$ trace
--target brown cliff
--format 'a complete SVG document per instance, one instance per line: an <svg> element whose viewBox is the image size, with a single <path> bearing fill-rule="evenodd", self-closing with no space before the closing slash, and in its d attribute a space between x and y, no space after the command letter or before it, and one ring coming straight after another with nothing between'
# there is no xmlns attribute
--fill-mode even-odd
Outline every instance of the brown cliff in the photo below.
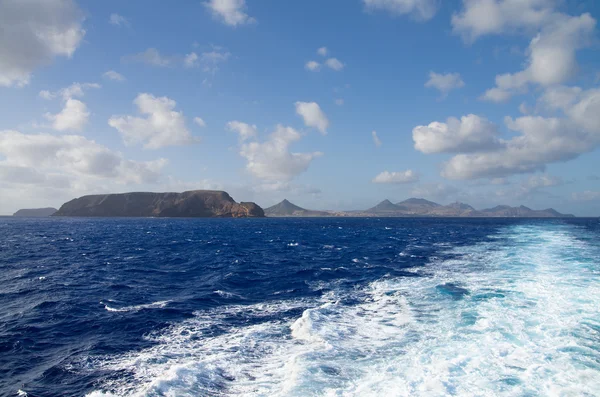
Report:
<svg viewBox="0 0 600 397"><path fill-rule="evenodd" d="M263 209L254 203L236 203L227 192L219 191L212 191L199 190L180 193L148 193L144 192L117 194L96 195L84 196L65 203L53 216L91 217L218 217L223 218L264 217Z"/></svg>

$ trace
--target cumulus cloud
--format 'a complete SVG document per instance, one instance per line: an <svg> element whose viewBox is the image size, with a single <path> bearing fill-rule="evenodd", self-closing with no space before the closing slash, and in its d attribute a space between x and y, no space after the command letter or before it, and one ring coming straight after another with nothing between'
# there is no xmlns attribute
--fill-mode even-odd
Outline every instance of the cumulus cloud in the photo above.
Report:
<svg viewBox="0 0 600 397"><path fill-rule="evenodd" d="M319 152L305 153L298 153L290 152L289 148L291 144L301 139L300 133L290 127L285 127L279 124L266 141L262 142L251 142L242 144L239 154L247 160L246 170L251 174L260 179L285 182L290 180L307 170L312 160L323 155Z"/></svg>
<svg viewBox="0 0 600 397"><path fill-rule="evenodd" d="M203 119L199 117L195 117L194 119L194 123L203 128L206 127L206 123Z"/></svg>
<svg viewBox="0 0 600 397"><path fill-rule="evenodd" d="M438 89L444 98L448 93L454 89L463 88L465 84L461 77L459 73L455 73L439 74L432 71L429 75L429 80L425 83L425 87Z"/></svg>
<svg viewBox="0 0 600 397"><path fill-rule="evenodd" d="M217 48L209 52L204 52L199 55L195 52L186 55L183 59L183 66L187 68L192 68L201 67L204 72L215 74L219 69L219 65L229 59L231 55L230 53L219 48Z"/></svg>
<svg viewBox="0 0 600 397"><path fill-rule="evenodd" d="M326 60L325 65L331 69L335 71L341 71L345 66L341 61L336 58L330 58Z"/></svg>
<svg viewBox="0 0 600 397"><path fill-rule="evenodd" d="M593 150L600 142L600 135L584 131L573 120L557 118L547 118L536 116L526 116L515 119L505 118L507 127L520 134L505 142L501 149L486 153L460 154L449 160L444 166L442 176L451 179L474 179L488 177L501 177L516 174L543 171L548 163L564 162L576 158L581 154Z"/></svg>
<svg viewBox="0 0 600 397"><path fill-rule="evenodd" d="M176 106L176 102L166 97L156 97L147 93L142 93L134 100L134 104L138 107L139 112L146 117L124 116L113 116L109 119L108 124L119 131L126 145L142 144L145 149L156 149L168 146L185 145L194 143L199 140L193 137L188 129L187 129L183 113L174 110Z"/></svg>
<svg viewBox="0 0 600 397"><path fill-rule="evenodd" d="M8 0L0 2L0 24L1 28L0 41L0 86L22 86L29 83L32 72L39 67L50 63L56 57L62 56L70 58L80 45L85 34L82 24L84 20L83 14L74 0L30 0L26 1Z"/></svg>
<svg viewBox="0 0 600 397"><path fill-rule="evenodd" d="M446 123L440 122L433 122L426 126L418 126L413 129L413 139L415 143L415 149L427 154L447 152L447 153L470 152L485 150L491 150L499 147L501 144L497 137L498 132L494 124L490 122L486 119L476 115L471 114L467 116L463 116L460 120L453 117L449 118Z"/></svg>
<svg viewBox="0 0 600 397"><path fill-rule="evenodd" d="M58 114L52 114L48 113L45 115L46 119L52 122L52 128L58 131L80 131L84 128L88 121L90 114L86 104L79 100L70 98L66 100L64 107Z"/></svg>
<svg viewBox="0 0 600 397"><path fill-rule="evenodd" d="M203 4L210 10L214 18L229 26L235 27L241 25L255 23L256 19L248 15L246 11L247 8L245 0L211 0Z"/></svg>
<svg viewBox="0 0 600 397"><path fill-rule="evenodd" d="M200 59L200 63L203 67L203 71L214 74L219 70L219 64L225 62L229 59L231 55L229 52L215 49L215 50L209 52L205 52L201 54Z"/></svg>
<svg viewBox="0 0 600 397"><path fill-rule="evenodd" d="M236 132L239 136L240 141L245 141L257 137L257 125L249 125L249 124L237 121L231 121L227 123L226 127L229 131Z"/></svg>
<svg viewBox="0 0 600 397"><path fill-rule="evenodd" d="M128 19L123 16L116 13L112 13L114 14L111 14L109 19L109 23L116 26L130 26L130 23Z"/></svg>
<svg viewBox="0 0 600 397"><path fill-rule="evenodd" d="M75 181L84 178L107 178L118 183L153 183L159 179L161 170L168 162L164 159L147 162L139 162L125 159L120 153L112 151L106 147L79 135L24 134L17 131L0 131L0 153L4 158L0 163L1 170L0 177L4 181L15 183L30 183Z"/></svg>
<svg viewBox="0 0 600 397"><path fill-rule="evenodd" d="M344 99L339 98L334 101L336 105L341 106L343 106L345 102Z"/></svg>
<svg viewBox="0 0 600 397"><path fill-rule="evenodd" d="M379 147L383 144L378 136L376 131L372 131L371 136L372 134L373 141L376 147Z"/></svg>
<svg viewBox="0 0 600 397"><path fill-rule="evenodd" d="M596 137L600 138L600 89L596 88L584 90L578 87L570 87L558 86L547 89L539 99L539 105L549 109L561 110L565 114L579 127L591 133Z"/></svg>
<svg viewBox="0 0 600 397"><path fill-rule="evenodd" d="M554 8L556 4L556 0L463 0L463 9L452 16L452 24L454 32L463 36L466 41L473 41L484 35L517 32L521 31L532 32L555 17Z"/></svg>
<svg viewBox="0 0 600 397"><path fill-rule="evenodd" d="M410 15L419 20L430 20L435 14L437 12L438 4L437 0L362 0L368 10L377 11L386 11L393 15Z"/></svg>
<svg viewBox="0 0 600 397"><path fill-rule="evenodd" d="M191 53L186 55L184 59L184 66L188 68L191 68L197 66L198 59L199 59L198 55L194 52Z"/></svg>
<svg viewBox="0 0 600 397"><path fill-rule="evenodd" d="M321 66L322 65L318 62L314 61L310 61L305 64L305 69L311 71L315 72L320 70Z"/></svg>
<svg viewBox="0 0 600 397"><path fill-rule="evenodd" d="M317 50L317 54L324 57L328 55L329 51L327 48L328 47L322 47Z"/></svg>
<svg viewBox="0 0 600 397"><path fill-rule="evenodd" d="M79 100L74 98L84 96L84 90L92 88L100 88L100 85L95 83L73 83L73 84L54 93L47 91L41 91L39 95L46 99L52 99L58 96L62 97L64 104L63 109L57 114L53 114L49 113L45 114L45 118L52 122L52 128L58 131L81 131L88 122L90 114L86 104Z"/></svg>
<svg viewBox="0 0 600 397"><path fill-rule="evenodd" d="M495 102L505 102L513 96L527 92L530 84L536 84L545 87L563 83L573 76L579 68L576 58L577 51L590 45L597 21L587 13L579 16L571 16L555 13L540 29L539 33L531 40L527 53L528 57L526 69L515 73L509 73L496 76L496 86L486 91L480 99Z"/></svg>
<svg viewBox="0 0 600 397"><path fill-rule="evenodd" d="M103 76L106 79L114 81L122 82L126 80L124 76L121 74L113 70L111 70L104 73Z"/></svg>
<svg viewBox="0 0 600 397"><path fill-rule="evenodd" d="M314 102L296 102L295 105L296 109L296 113L302 117L306 126L309 127L315 128L325 135L329 126L329 121L327 117L318 104Z"/></svg>
<svg viewBox="0 0 600 397"><path fill-rule="evenodd" d="M377 175L372 181L373 183L386 184L400 184L413 183L418 181L419 177L417 173L412 170L408 170L404 171L396 172L391 172L385 171Z"/></svg>

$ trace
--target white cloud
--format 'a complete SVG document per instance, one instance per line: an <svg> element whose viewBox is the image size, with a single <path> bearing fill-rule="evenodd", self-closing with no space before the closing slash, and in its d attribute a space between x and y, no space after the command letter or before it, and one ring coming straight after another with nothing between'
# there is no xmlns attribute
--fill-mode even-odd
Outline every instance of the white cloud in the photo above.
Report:
<svg viewBox="0 0 600 397"><path fill-rule="evenodd" d="M336 58L330 58L325 61L326 66L335 71L341 71L345 66L343 63Z"/></svg>
<svg viewBox="0 0 600 397"><path fill-rule="evenodd" d="M212 73L216 73L219 69L218 65L225 62L230 58L231 54L228 52L221 50L212 50L214 51L206 52L202 53L200 57L200 63L202 64L204 72Z"/></svg>
<svg viewBox="0 0 600 397"><path fill-rule="evenodd" d="M368 10L379 10L386 11L394 15L404 15L409 14L415 18L421 20L428 20L432 18L437 11L438 4L437 0L362 0Z"/></svg>
<svg viewBox="0 0 600 397"><path fill-rule="evenodd" d="M391 172L385 171L376 176L372 181L373 183L388 184L401 184L417 182L419 178L418 174L412 170L405 170L407 171L395 172Z"/></svg>
<svg viewBox="0 0 600 397"><path fill-rule="evenodd" d="M323 57L327 56L329 52L327 48L326 47L322 47L317 50L317 54L323 56Z"/></svg>
<svg viewBox="0 0 600 397"><path fill-rule="evenodd" d="M161 170L168 162L164 159L147 162L139 162L125 159L121 154L84 137L76 135L24 134L17 131L0 131L0 154L5 158L0 163L4 170L0 174L1 179L13 183L29 183L48 182L57 188L54 182L60 181L61 187L65 187L65 181L70 181L67 186L71 185L86 178L103 178L119 183L153 183L159 179Z"/></svg>
<svg viewBox="0 0 600 397"><path fill-rule="evenodd" d="M193 137L186 126L183 113L175 111L176 102L166 97L156 97L150 94L142 93L134 100L134 104L138 107L139 112L148 117L120 116L113 116L109 119L108 124L120 132L126 145L131 145L142 143L144 148L149 149L156 149L168 146L185 145L194 143L199 140Z"/></svg>
<svg viewBox="0 0 600 397"><path fill-rule="evenodd" d="M336 105L341 106L343 106L345 102L344 99L339 98L334 101Z"/></svg>
<svg viewBox="0 0 600 397"><path fill-rule="evenodd" d="M22 86L29 83L32 72L39 67L49 63L56 57L62 56L70 58L79 46L85 34L82 24L84 19L83 14L74 0L40 0L12 1L0 1L0 24L1 28L0 41L0 86Z"/></svg>
<svg viewBox="0 0 600 397"><path fill-rule="evenodd" d="M536 84L546 87L563 83L573 76L578 71L578 64L576 58L577 51L590 45L592 36L597 22L588 14L574 17L561 14L557 14L553 21L543 26L539 34L532 39L527 52L528 56L527 67L518 73L500 75L496 76L496 87L489 90L483 95L482 99L494 102L504 102L514 95L527 92L529 84Z"/></svg>
<svg viewBox="0 0 600 397"><path fill-rule="evenodd" d="M315 61L310 61L305 64L305 69L311 71L315 72L320 70L321 66L321 64Z"/></svg>
<svg viewBox="0 0 600 397"><path fill-rule="evenodd" d="M524 102L520 104L519 109L520 113L524 114L522 115L527 115L531 113L531 111L525 102Z"/></svg>
<svg viewBox="0 0 600 397"><path fill-rule="evenodd" d="M48 120L52 122L52 128L58 131L80 131L84 128L88 121L90 113L85 103L84 103L79 100L70 98L66 100L63 110L57 114L53 114L47 113L45 116Z"/></svg>
<svg viewBox="0 0 600 397"><path fill-rule="evenodd" d="M84 97L84 90L91 89L98 89L102 87L96 83L73 83L73 84L59 91L57 94L61 96L65 101L71 98L76 97Z"/></svg>
<svg viewBox="0 0 600 397"><path fill-rule="evenodd" d="M198 55L194 52L191 53L186 55L184 59L184 66L188 68L191 68L197 66L198 59L199 59Z"/></svg>
<svg viewBox="0 0 600 397"><path fill-rule="evenodd" d="M54 99L56 96L55 94L47 90L43 90L39 92L38 96L41 98L48 100Z"/></svg>
<svg viewBox="0 0 600 397"><path fill-rule="evenodd" d="M235 132L239 134L239 138L241 142L257 137L257 125L249 125L249 124L237 121L231 121L227 123L226 128L230 131Z"/></svg>
<svg viewBox="0 0 600 397"><path fill-rule="evenodd" d="M128 19L116 13L112 13L114 14L111 14L109 19L109 23L116 26L130 26L130 23Z"/></svg>
<svg viewBox="0 0 600 397"><path fill-rule="evenodd" d="M195 117L194 119L194 123L203 128L206 127L206 123L203 119L199 117Z"/></svg>
<svg viewBox="0 0 600 397"><path fill-rule="evenodd" d="M432 153L453 152L470 152L484 150L490 150L499 147L500 143L497 138L497 128L490 122L487 119L471 114L467 116L463 116L460 120L452 117L445 122L433 122L426 126L418 126L413 129L413 139L415 143L415 149L428 154Z"/></svg>
<svg viewBox="0 0 600 397"><path fill-rule="evenodd" d="M302 117L306 126L309 127L315 128L323 134L327 134L327 129L329 126L329 121L327 117L318 104L314 102L296 102L295 105L296 109L296 113Z"/></svg>
<svg viewBox="0 0 600 397"><path fill-rule="evenodd" d="M506 124L510 129L521 134L505 142L503 147L499 150L487 153L459 154L448 161L444 166L442 176L451 179L471 179L509 176L515 174L543 171L548 163L564 162L576 158L581 154L593 150L600 142L600 135L583 131L573 120L554 118L545 118L537 116L524 116L516 119L506 118Z"/></svg>
<svg viewBox="0 0 600 397"><path fill-rule="evenodd" d="M123 60L129 62L139 62L154 66L163 67L167 67L173 65L173 59L162 56L158 50L154 48L148 48L147 50L141 53L136 54L124 57Z"/></svg>
<svg viewBox="0 0 600 397"><path fill-rule="evenodd" d="M52 128L58 131L81 131L88 122L90 114L86 104L81 101L73 98L85 96L83 91L91 88L98 89L101 85L94 83L73 83L73 84L54 93L47 91L42 91L39 95L46 99L52 99L58 96L62 97L64 104L63 109L57 114L45 113L45 118L52 122Z"/></svg>
<svg viewBox="0 0 600 397"><path fill-rule="evenodd" d="M122 82L126 80L124 76L121 74L113 70L111 70L104 73L103 76L106 79L114 81Z"/></svg>
<svg viewBox="0 0 600 397"><path fill-rule="evenodd" d="M555 17L554 10L556 0L463 0L463 10L453 15L452 20L453 31L463 36L466 41L473 41L482 36L492 34L498 34L522 31L530 32L535 30Z"/></svg>
<svg viewBox="0 0 600 397"><path fill-rule="evenodd" d="M518 134L510 139L499 141L499 145L493 151L458 154L445 163L441 175L450 179L470 179L504 177L516 174L543 171L547 164L569 161L600 146L600 89L583 90L578 87L553 86L545 90L539 98L537 108L546 111L561 111L566 117L545 117L528 115L516 119L505 117L505 126Z"/></svg>
<svg viewBox="0 0 600 397"><path fill-rule="evenodd" d="M211 11L213 17L214 17L227 25L235 27L239 25L250 24L256 22L255 18L249 16L246 12L247 7L245 1L246 0L211 0L203 4Z"/></svg>
<svg viewBox="0 0 600 397"><path fill-rule="evenodd" d="M455 73L439 74L432 71L429 75L429 80L425 83L425 87L432 88L436 88L445 97L451 90L461 88L465 86L465 84L461 77L459 73Z"/></svg>
<svg viewBox="0 0 600 397"><path fill-rule="evenodd" d="M289 151L290 145L301 138L300 133L290 127L285 127L279 124L267 140L261 143L257 142L246 143L241 146L240 155L247 160L246 168L248 172L260 179L285 182L290 180L307 170L312 160L323 155L319 152L307 153L294 153Z"/></svg>
<svg viewBox="0 0 600 397"><path fill-rule="evenodd" d="M376 131L372 131L371 136L372 134L373 141L376 147L379 147L383 144L378 136Z"/></svg>

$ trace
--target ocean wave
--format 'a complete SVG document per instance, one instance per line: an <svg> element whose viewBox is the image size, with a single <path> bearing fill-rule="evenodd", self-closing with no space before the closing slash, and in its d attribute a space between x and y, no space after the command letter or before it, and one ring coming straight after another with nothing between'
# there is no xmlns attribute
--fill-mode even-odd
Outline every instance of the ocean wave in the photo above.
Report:
<svg viewBox="0 0 600 397"><path fill-rule="evenodd" d="M110 307L108 303L101 302L99 303L103 304L105 309L110 312L133 312L141 310L163 308L167 306L171 301L158 301L148 304L143 304L130 306L118 307Z"/></svg>
<svg viewBox="0 0 600 397"><path fill-rule="evenodd" d="M331 285L328 293L315 300L278 301L266 304L232 306L196 313L195 317L150 338L157 344L149 349L119 356L99 358L96 365L103 370L131 372L128 380L107 385L105 390L120 396L184 395L271 396L361 396L498 395L593 395L600 389L599 352L591 344L598 332L598 304L600 300L600 285L596 274L586 269L597 252L571 235L568 228L550 230L534 227L516 227L505 231L502 238L513 243L504 249L496 243L486 243L452 249L454 259L441 261L429 267L430 273L411 278L383 278L355 290L343 290ZM244 315L250 325L229 327L225 333L213 335L212 328L225 326L227 318ZM301 314L295 317L288 315L299 309Z"/></svg>

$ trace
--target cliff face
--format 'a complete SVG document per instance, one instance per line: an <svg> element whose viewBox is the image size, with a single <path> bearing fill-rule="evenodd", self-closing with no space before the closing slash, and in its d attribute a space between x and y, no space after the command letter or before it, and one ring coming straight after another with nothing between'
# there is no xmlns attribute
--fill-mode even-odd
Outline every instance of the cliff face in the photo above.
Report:
<svg viewBox="0 0 600 397"><path fill-rule="evenodd" d="M200 190L181 193L132 193L85 196L65 203L53 216L98 217L228 217L264 217L264 212L259 206L253 203L237 203L224 191L204 191Z"/></svg>

